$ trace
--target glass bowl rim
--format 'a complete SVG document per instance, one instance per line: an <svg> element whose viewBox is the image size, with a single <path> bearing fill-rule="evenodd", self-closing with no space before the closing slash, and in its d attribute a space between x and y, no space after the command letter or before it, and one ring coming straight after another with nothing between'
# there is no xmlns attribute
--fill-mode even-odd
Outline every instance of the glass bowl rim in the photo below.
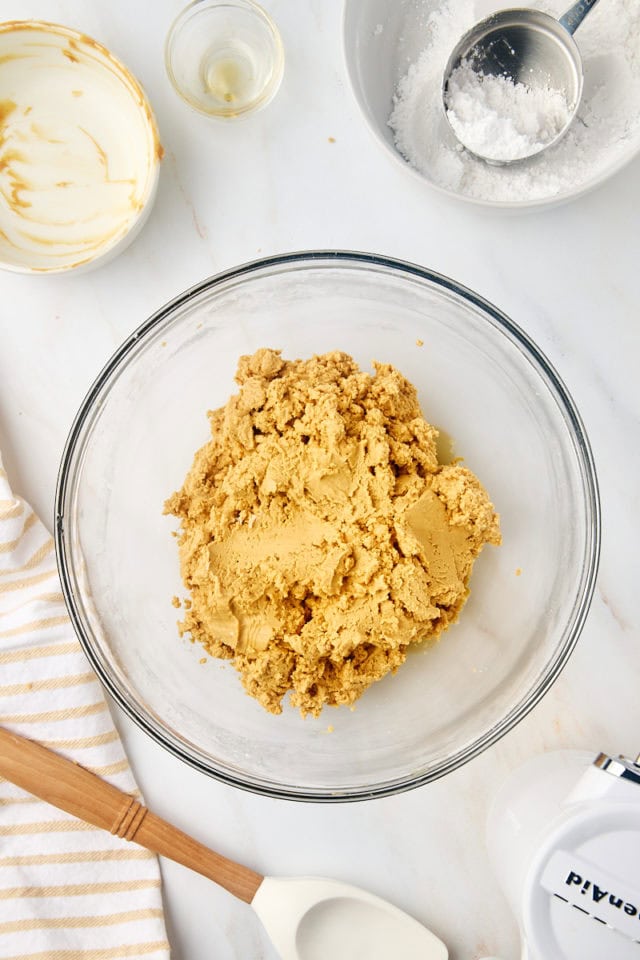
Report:
<svg viewBox="0 0 640 960"><path fill-rule="evenodd" d="M475 758L513 729L539 702L555 682L575 648L589 612L598 572L601 538L601 515L598 482L593 455L582 420L568 389L548 359L527 334L501 310L470 289L448 277L417 264L382 255L346 250L309 250L274 255L246 262L218 273L194 285L160 307L125 339L100 371L81 404L71 426L61 458L55 494L54 535L57 562L66 608L80 643L99 680L124 713L169 753L196 769L225 784L273 798L314 802L349 802L395 795L432 782ZM75 490L78 451L82 452L83 431L95 412L95 402L143 338L154 332L179 309L201 294L271 269L276 275L292 267L338 266L374 268L418 279L449 292L484 312L504 336L525 355L551 392L566 422L581 476L587 520L586 539L580 583L567 624L565 642L545 666L540 681L490 729L431 768L372 785L338 789L307 787L300 789L291 784L279 784L257 775L236 775L190 753L161 723L156 723L141 704L106 671L95 652L90 630L86 628L75 600L68 555L65 504Z"/></svg>

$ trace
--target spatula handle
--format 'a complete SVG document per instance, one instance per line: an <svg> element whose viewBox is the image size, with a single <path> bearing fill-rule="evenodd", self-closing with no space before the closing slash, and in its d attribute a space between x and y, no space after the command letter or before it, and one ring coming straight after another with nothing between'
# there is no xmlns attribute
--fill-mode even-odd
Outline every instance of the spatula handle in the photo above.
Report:
<svg viewBox="0 0 640 960"><path fill-rule="evenodd" d="M175 861L209 878L243 901L250 903L263 879L261 875L216 853L154 814L132 796L121 791L81 766L32 741L0 728L0 775L43 800L78 818Z"/></svg>

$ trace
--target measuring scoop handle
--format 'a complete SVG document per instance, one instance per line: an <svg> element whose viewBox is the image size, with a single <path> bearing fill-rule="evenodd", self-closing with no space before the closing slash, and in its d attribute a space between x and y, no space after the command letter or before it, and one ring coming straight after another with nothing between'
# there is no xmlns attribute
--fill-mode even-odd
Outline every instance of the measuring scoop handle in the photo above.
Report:
<svg viewBox="0 0 640 960"><path fill-rule="evenodd" d="M263 879L261 875L214 852L150 811L134 797L118 789L81 766L34 742L0 727L0 775L27 791L58 808L97 827L175 861L209 878L243 901L250 903Z"/></svg>
<svg viewBox="0 0 640 960"><path fill-rule="evenodd" d="M559 22L572 36L588 14L599 0L579 0L560 18Z"/></svg>

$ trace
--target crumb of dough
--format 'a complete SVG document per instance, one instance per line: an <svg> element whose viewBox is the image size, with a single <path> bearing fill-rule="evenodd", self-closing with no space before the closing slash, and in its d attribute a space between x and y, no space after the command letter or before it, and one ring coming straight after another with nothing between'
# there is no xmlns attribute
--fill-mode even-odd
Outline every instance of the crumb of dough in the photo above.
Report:
<svg viewBox="0 0 640 960"><path fill-rule="evenodd" d="M173 596L171 601L173 606L176 608L180 608L181 606L181 602L179 597L177 596Z"/></svg>
<svg viewBox="0 0 640 960"><path fill-rule="evenodd" d="M207 658L205 657L203 657L199 659L199 664L206 664L207 662Z"/></svg>
<svg viewBox="0 0 640 960"><path fill-rule="evenodd" d="M424 345L424 341L421 339L417 339L416 342L416 346L421 347L425 346Z"/></svg>
<svg viewBox="0 0 640 960"><path fill-rule="evenodd" d="M519 566L515 571L515 575L518 577L521 576L522 572L522 570Z"/></svg>
<svg viewBox="0 0 640 960"><path fill-rule="evenodd" d="M473 563L485 543L500 544L499 518L478 478L460 463L439 464L436 447L437 432L422 416L415 387L390 364L374 362L374 374L363 372L348 354L336 351L304 360L285 361L278 350L262 349L239 360L236 380L240 389L223 407L209 413L211 439L198 451L182 488L168 499L164 509L181 520L179 547L182 578L191 598L179 630L200 642L212 656L233 661L247 692L272 713L279 714L286 694L303 715L318 716L325 705L352 705L371 684L399 668L412 644L434 640L457 618L465 602Z"/></svg>

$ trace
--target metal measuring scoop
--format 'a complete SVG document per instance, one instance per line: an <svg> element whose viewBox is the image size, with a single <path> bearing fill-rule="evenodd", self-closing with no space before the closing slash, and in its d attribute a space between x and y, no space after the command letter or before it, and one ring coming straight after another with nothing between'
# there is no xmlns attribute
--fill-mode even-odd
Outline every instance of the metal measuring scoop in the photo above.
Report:
<svg viewBox="0 0 640 960"><path fill-rule="evenodd" d="M572 36L598 0L578 0L559 20L538 10L528 9L511 9L500 11L479 22L461 38L449 58L443 75L442 96L447 121L458 140L473 154L490 163L501 165L523 160L540 153L560 140L571 125L581 100L583 85L582 57ZM520 83L532 89L537 87L550 88L566 95L567 119L554 136L542 143L534 144L529 152L507 159L500 159L482 153L462 140L461 131L452 127L447 106L450 79L453 73L464 64L470 66L480 82L482 77L501 77L515 84Z"/></svg>

